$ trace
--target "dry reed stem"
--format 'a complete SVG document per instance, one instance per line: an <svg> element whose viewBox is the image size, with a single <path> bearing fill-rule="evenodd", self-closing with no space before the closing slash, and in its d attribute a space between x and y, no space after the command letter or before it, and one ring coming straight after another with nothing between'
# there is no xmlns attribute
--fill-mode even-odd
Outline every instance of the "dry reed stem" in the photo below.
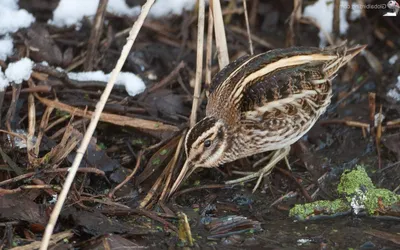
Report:
<svg viewBox="0 0 400 250"><path fill-rule="evenodd" d="M206 55L205 76L205 83L207 91L206 92L207 98L209 93L209 91L208 90L210 86L212 78L211 76L212 72L212 53L213 33L214 25L213 27L214 22L213 19L212 8L209 4L208 23L207 35L206 48Z"/></svg>
<svg viewBox="0 0 400 250"><path fill-rule="evenodd" d="M204 36L205 9L205 0L199 0L198 24L197 37L197 48L196 69L195 84L194 93L190 118L190 127L192 127L196 124L197 118L197 111L199 103L200 96L201 90L202 77L203 61Z"/></svg>
<svg viewBox="0 0 400 250"><path fill-rule="evenodd" d="M254 54L252 41L250 29L248 14L247 8L247 4L246 1L248 0L242 0L243 2L244 12L245 16L245 20L247 33L249 44L250 54L252 55Z"/></svg>
<svg viewBox="0 0 400 250"><path fill-rule="evenodd" d="M169 125L158 122L136 118L129 117L107 113L100 113L100 121L106 122L114 124L121 126L127 126L137 128L151 130L176 131L180 130L175 126ZM36 97L39 101L48 106L64 111L71 113L77 116L88 118L92 118L93 112L91 111L85 111L63 103L56 100L50 100L36 95Z"/></svg>
<svg viewBox="0 0 400 250"><path fill-rule="evenodd" d="M127 41L122 50L121 55L113 71L105 89L96 107L86 133L78 150L71 168L64 184L63 189L60 194L57 202L53 210L46 228L40 248L40 250L47 250L53 231L66 198L82 159L85 153L91 138L93 134L105 105L108 98L120 72L137 36L142 25L149 11L155 0L148 0L143 6L141 12L133 26Z"/></svg>
<svg viewBox="0 0 400 250"><path fill-rule="evenodd" d="M62 240L71 238L74 234L70 229L69 231L61 232L53 235L50 240L49 245L53 245ZM41 243L40 241L35 241L31 243L30 244L18 247L13 248L13 250L29 250L38 249Z"/></svg>
<svg viewBox="0 0 400 250"><path fill-rule="evenodd" d="M175 167L179 157L180 153L182 149L183 142L186 134L186 131L184 131L180 139L176 149L175 153L173 157L167 166L167 178L165 182L163 191L162 192L159 200L162 201L164 201L166 196L167 191L169 187L169 184L172 178L173 171ZM168 194L168 198L169 196L171 194Z"/></svg>
<svg viewBox="0 0 400 250"><path fill-rule="evenodd" d="M63 116L57 119L51 123L49 125L48 122L49 121L47 118L47 124L42 124L44 125L43 127L43 131L46 132L50 130L52 128L64 122L68 119L69 119L69 115L65 116ZM47 107L45 111L46 114L47 110L48 109L52 109L52 107ZM41 123L41 127L42 129L42 125ZM43 123L43 118L42 121Z"/></svg>
<svg viewBox="0 0 400 250"><path fill-rule="evenodd" d="M224 25L222 13L221 9L220 0L212 0L212 11L214 19L215 34L217 53L218 51L218 57L219 67L221 71L225 66L229 64L229 57L226 38L225 30Z"/></svg>
<svg viewBox="0 0 400 250"><path fill-rule="evenodd" d="M141 202L139 205L140 210L141 209L145 207L150 201L154 195L160 185L162 181L162 174L156 181L148 192L146 196Z"/></svg>
<svg viewBox="0 0 400 250"><path fill-rule="evenodd" d="M37 156L37 154L32 154L34 151L34 147L33 138L35 134L36 117L35 100L34 95L30 93L28 96L28 125L27 142L26 144L27 148L28 160L30 164L32 163Z"/></svg>
<svg viewBox="0 0 400 250"><path fill-rule="evenodd" d="M17 182L24 179L29 178L36 175L43 174L62 173L68 172L69 170L69 168L59 168L57 169L50 170L46 170L39 172L32 172L24 174L19 175L13 178L5 180L1 182L0 181L0 186L2 186L13 183ZM105 172L95 168L91 168L85 167L87 168L82 168L78 169L78 172L85 173L93 173L98 175L105 176Z"/></svg>

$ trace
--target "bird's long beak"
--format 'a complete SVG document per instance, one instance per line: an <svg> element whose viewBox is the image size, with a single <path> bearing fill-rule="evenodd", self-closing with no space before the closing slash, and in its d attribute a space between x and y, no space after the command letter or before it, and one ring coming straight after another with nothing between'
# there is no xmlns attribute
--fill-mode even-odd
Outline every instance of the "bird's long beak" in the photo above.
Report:
<svg viewBox="0 0 400 250"><path fill-rule="evenodd" d="M174 183L169 194L169 196L173 194L182 182L182 181L190 176L196 168L196 167L192 165L190 161L186 160L186 161L178 177Z"/></svg>
<svg viewBox="0 0 400 250"><path fill-rule="evenodd" d="M353 47L348 49L347 52L347 53L344 60L346 64L350 60L357 55L367 47L367 45L357 45Z"/></svg>

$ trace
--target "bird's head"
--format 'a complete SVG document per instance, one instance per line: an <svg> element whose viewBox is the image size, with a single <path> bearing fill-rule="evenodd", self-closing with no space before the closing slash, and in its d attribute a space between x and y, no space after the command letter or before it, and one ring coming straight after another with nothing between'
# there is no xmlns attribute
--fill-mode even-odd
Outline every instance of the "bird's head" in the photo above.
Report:
<svg viewBox="0 0 400 250"><path fill-rule="evenodd" d="M398 5L397 1L392 0L387 3L387 7L390 9L394 9L399 8L399 3Z"/></svg>
<svg viewBox="0 0 400 250"><path fill-rule="evenodd" d="M186 136L185 143L185 148L187 159L176 181L171 189L171 194L175 191L183 180L190 176L194 170L201 167L208 168L216 167L225 162L225 153L228 146L227 136L228 130L224 122L213 117L205 117L189 130Z"/></svg>

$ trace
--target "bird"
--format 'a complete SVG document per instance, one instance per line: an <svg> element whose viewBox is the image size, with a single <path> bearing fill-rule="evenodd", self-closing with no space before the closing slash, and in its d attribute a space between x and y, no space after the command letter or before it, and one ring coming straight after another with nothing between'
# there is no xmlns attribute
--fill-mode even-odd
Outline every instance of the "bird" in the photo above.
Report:
<svg viewBox="0 0 400 250"><path fill-rule="evenodd" d="M386 16L397 16L398 13L400 9L400 6L396 1L392 0L388 2L386 6L390 9L394 11L392 12L387 12L387 13L383 15Z"/></svg>
<svg viewBox="0 0 400 250"><path fill-rule="evenodd" d="M232 62L215 75L209 87L208 102L206 108L206 116L188 130L184 142L186 160L178 176L170 190L170 195L175 192L184 179L189 177L197 168L213 168L243 158L257 154L272 151L272 156L266 166L257 171L235 180L227 181L226 184L235 184L252 180L259 179L252 192L257 189L263 177L269 173L277 163L289 154L290 146L297 141L310 130L318 119L326 110L331 101L332 93L332 81L340 69L364 49L366 45L347 46L347 40L338 45L324 48L308 47L295 47L271 50L260 54L244 56Z"/></svg>

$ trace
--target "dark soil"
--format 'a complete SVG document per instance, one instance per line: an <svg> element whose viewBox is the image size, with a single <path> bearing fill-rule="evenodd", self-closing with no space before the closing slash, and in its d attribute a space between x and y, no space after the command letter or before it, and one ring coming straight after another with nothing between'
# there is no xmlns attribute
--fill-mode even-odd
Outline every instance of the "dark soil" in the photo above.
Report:
<svg viewBox="0 0 400 250"><path fill-rule="evenodd" d="M293 146L289 159L292 171L288 171L284 162L279 163L271 175L264 179L260 188L252 195L253 182L233 187L223 187L224 181L238 177L231 174L232 170L252 171L252 164L265 155L258 155L236 161L216 169L205 169L194 173L180 188L181 192L169 199L160 199L165 179L144 207L139 207L172 158L179 140L180 132L153 130L126 127L100 122L60 217L54 233L74 230L70 238L55 245L52 249L109 249L126 248L173 249L187 246L178 231L184 227L179 222L178 212L184 212L189 220L195 248L212 249L400 249L400 213L369 216L365 213L323 216L307 221L297 221L289 216L289 209L295 204L309 202L308 198L315 200L331 200L338 197L336 190L342 172L361 164L366 168L375 185L400 193L400 143L399 134L400 102L387 96L388 91L394 88L400 73L400 59L392 65L388 60L396 55L400 58L400 17L382 17L384 10L367 9L364 17L352 22L346 35L340 36L353 44L368 44L368 53L357 57L334 79L334 97L328 110L307 135ZM147 91L131 98L118 86L114 88L104 112L159 122L175 126L181 130L186 129L191 110L193 88L189 85L195 73L197 20L195 12L186 12L181 16L146 21L122 70L133 72L146 81ZM12 145L3 132L0 143L3 162L0 167L0 248L5 249L41 240L48 219L54 205L51 201L63 185L68 168L75 157L74 150L68 151L62 139L66 127L73 122L71 137L81 139L89 120L78 116L72 118L66 111L56 110L50 115L49 124L63 117L68 117L44 132L38 156L33 160L25 150ZM34 62L49 61L49 68L34 68L35 73L47 75L43 79L32 77L31 81L39 86L50 87L51 91L42 91L37 94L52 101L56 98L61 102L77 108L93 110L105 85L97 82L87 82L83 86L51 70L56 67L70 68L87 49L92 23L87 19L80 30L73 28L59 29L46 24L56 6L55 1L42 0L30 1L20 0L20 6L35 15L37 22L29 28L18 31L13 35L17 52L6 61L0 61L2 68L26 55L26 43L47 52L28 55ZM293 34L292 46L319 46L318 29L311 24L295 23L293 33L289 31L289 20L293 7L293 1L248 0L252 33L275 48L285 47ZM130 27L136 19L106 14L102 40L95 56L95 70L112 71L127 37L115 34ZM8 87L2 107L2 129L7 130L6 123L14 131L28 129L28 94L22 91L17 102L14 119L7 119L6 114L12 104L12 91L16 91L17 87ZM234 31L234 26L246 30L243 13L231 15L225 26L231 60L248 52L247 36ZM382 125L385 129L379 138L379 127L368 131L357 126L338 124L338 120L356 121L367 125L371 124L369 93L376 93L376 110L371 112L376 115L381 107L385 119ZM41 123L47 104L36 99L36 136L42 128ZM110 193L135 167L137 161L139 168L134 177L114 193ZM173 173L172 182L176 178L185 158L182 150ZM68 153L60 158L46 158L53 148ZM271 49L254 41L255 54ZM164 85L158 86L181 63L181 67ZM219 69L216 55L212 62L214 75ZM6 181L29 172L33 174L20 180ZM204 117L205 97L199 111L199 117ZM31 190L27 185L53 185ZM84 71L83 64L78 64L73 71ZM229 1L223 1L223 11L229 8ZM229 216L242 216L232 223ZM141 4L145 1L128 1L133 5ZM22 90L30 87L26 81L22 86ZM372 5L382 2L366 0ZM303 7L313 2L304 0ZM241 1L237 1L237 9L242 7ZM389 122L398 120L394 126ZM203 188L213 184L213 188Z"/></svg>

